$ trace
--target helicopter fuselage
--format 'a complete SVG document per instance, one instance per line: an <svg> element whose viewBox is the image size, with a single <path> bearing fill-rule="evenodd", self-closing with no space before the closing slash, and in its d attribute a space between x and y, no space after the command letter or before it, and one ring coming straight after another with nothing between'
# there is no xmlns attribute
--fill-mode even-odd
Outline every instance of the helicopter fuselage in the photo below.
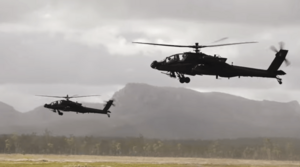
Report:
<svg viewBox="0 0 300 167"><path fill-rule="evenodd" d="M168 57L164 60L159 62L155 60L151 65L151 67L160 71L165 71L169 72L169 76L176 78L176 73L181 83L189 83L190 81L189 77L184 77L184 75L189 75L193 76L198 75L212 75L217 77L215 78L222 77L230 78L233 77L257 77L272 78L276 78L281 85L281 79L276 76L281 75L285 75L286 73L278 69L284 60L287 54L287 50L279 50L281 51L277 54L270 67L276 65L275 70L269 69L262 69L252 68L240 66L230 65L226 62L226 58L222 58L215 56L211 56L203 54L199 56L192 54L183 54L183 58L180 58L180 54L176 54Z"/></svg>
<svg viewBox="0 0 300 167"><path fill-rule="evenodd" d="M156 69L160 71L175 72L181 73L187 75L195 76L196 75L210 75L224 77L228 78L241 76L246 77L244 76L257 77L261 77L274 78L278 75L283 75L286 73L278 72L273 72L273 73L263 69L252 68L239 66L231 65L230 65L226 63L222 65L219 66L201 65L196 64L192 63L188 63L184 64L178 63L179 64L166 65L162 65L155 68Z"/></svg>
<svg viewBox="0 0 300 167"><path fill-rule="evenodd" d="M55 105L45 104L44 107L50 109L63 111L67 112L71 112L86 113L96 113L107 114L107 111L102 110L98 109L97 109L81 106L74 107L62 105Z"/></svg>
<svg viewBox="0 0 300 167"><path fill-rule="evenodd" d="M171 77L176 78L176 74L181 83L190 83L190 78L183 75L215 75L217 79L218 76L223 77L234 77L238 76L255 77L259 77L276 78L280 84L282 84L281 79L276 76L279 75L285 75L286 73L281 70L278 70L283 62L290 64L286 57L288 50L283 49L284 42L280 42L280 50L278 51L275 47L271 47L272 50L275 51L275 58L267 70L246 67L236 66L230 65L226 63L227 58L218 57L217 55L211 56L200 52L200 48L215 47L233 45L245 44L254 43L258 42L246 42L232 43L209 45L200 45L196 42L195 45L181 45L156 43L140 42L134 42L132 43L151 45L173 47L180 47L193 48L195 52L187 52L166 57L166 59L162 61L153 61L151 65L152 68L162 71L166 71L169 73L164 73ZM220 40L226 39L225 37Z"/></svg>
<svg viewBox="0 0 300 167"><path fill-rule="evenodd" d="M109 101L106 105L103 110L99 109L91 108L82 106L82 104L80 103L75 102L71 101L62 100L60 101L56 101L49 104L45 104L44 107L53 110L55 113L56 111L60 114L58 115L64 115L60 112L62 111L67 112L86 113L91 113L106 114L111 113L108 109L110 108L113 102Z"/></svg>
<svg viewBox="0 0 300 167"><path fill-rule="evenodd" d="M184 52L186 53L181 53L173 55L168 57L164 60L162 61L153 61L151 65L152 68L162 71L175 72L176 72L188 75L192 75L193 76L198 74L192 69L195 67L200 64L215 64L213 65L220 64L224 64L228 58L224 58L216 56L212 56L201 53Z"/></svg>

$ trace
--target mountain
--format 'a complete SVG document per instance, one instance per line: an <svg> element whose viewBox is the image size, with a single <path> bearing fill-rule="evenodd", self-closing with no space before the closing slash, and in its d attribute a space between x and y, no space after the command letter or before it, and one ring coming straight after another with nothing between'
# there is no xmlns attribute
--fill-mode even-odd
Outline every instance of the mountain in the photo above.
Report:
<svg viewBox="0 0 300 167"><path fill-rule="evenodd" d="M269 101L258 101L228 94L215 92L207 93L199 92L184 88L164 87L159 87L138 83L129 83L125 87L114 94L113 97L116 101L116 107L111 108L112 113L110 119L106 115L96 114L87 114L65 113L62 117L55 113L42 107L39 107L27 113L19 113L9 106L3 107L0 102L0 113L11 113L7 115L3 114L0 118L0 122L5 121L11 123L1 127L0 133L30 133L34 132L41 133L46 129L57 135L85 135L108 136L137 136L141 134L146 137L152 138L191 139L200 139L235 138L248 137L300 137L300 133L296 133L300 130L300 104L296 101L285 103ZM87 103L83 105L99 108L103 108L103 104L91 104Z"/></svg>
<svg viewBox="0 0 300 167"><path fill-rule="evenodd" d="M17 111L11 106L5 103L1 102L0 103L0 112L1 116L0 125L1 127L7 125L11 125L14 123L9 120L12 120L16 118L21 114Z"/></svg>

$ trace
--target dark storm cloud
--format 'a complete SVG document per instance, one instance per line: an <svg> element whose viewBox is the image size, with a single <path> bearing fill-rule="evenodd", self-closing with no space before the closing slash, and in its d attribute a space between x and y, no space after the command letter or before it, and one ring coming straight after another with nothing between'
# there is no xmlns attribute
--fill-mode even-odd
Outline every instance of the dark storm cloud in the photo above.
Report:
<svg viewBox="0 0 300 167"><path fill-rule="evenodd" d="M288 24L299 24L300 22L299 18L300 14L300 2L297 0L267 0L261 1L239 0L222 0L218 1L196 0L153 0L149 1L131 0L122 0L106 1L90 0L84 1L78 0L66 1L62 0L56 2L54 6L58 9L63 7L71 11L74 17L70 16L71 20L68 21L86 21L101 22L100 19L124 19L128 20L135 19L145 19L149 20L158 19L164 19L187 20L198 22L207 21L243 24L277 25L278 26ZM81 15L85 13L91 17L85 18Z"/></svg>

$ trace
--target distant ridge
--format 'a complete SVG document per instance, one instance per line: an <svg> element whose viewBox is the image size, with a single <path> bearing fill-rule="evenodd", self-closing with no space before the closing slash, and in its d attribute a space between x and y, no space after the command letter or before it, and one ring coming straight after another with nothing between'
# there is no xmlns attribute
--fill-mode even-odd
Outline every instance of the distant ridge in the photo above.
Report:
<svg viewBox="0 0 300 167"><path fill-rule="evenodd" d="M71 135L118 136L122 137L127 136L138 136L141 134L146 137L152 138L171 139L214 139L231 138L254 137L300 137L300 133L296 133L300 130L300 106L297 101L293 101L285 103L265 100L261 101L248 99L239 96L216 92L198 92L190 89L177 87L162 87L154 86L142 83L128 83L124 88L116 92L113 97L116 101L116 107L111 109L112 113L110 119L106 115L96 114L86 114L66 113L60 117L58 114L46 109L41 106L27 113L21 113L4 103L0 103L0 124L1 126L0 133L33 133L31 132L43 133L45 129L49 130L55 135ZM103 104L83 104L99 108L103 108Z"/></svg>

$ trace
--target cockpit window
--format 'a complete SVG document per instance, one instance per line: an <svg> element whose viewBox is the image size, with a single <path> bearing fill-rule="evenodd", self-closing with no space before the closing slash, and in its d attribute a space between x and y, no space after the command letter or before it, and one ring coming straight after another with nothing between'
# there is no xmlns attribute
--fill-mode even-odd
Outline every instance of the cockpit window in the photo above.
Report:
<svg viewBox="0 0 300 167"><path fill-rule="evenodd" d="M52 105L56 105L61 104L61 101L55 101L50 104Z"/></svg>
<svg viewBox="0 0 300 167"><path fill-rule="evenodd" d="M173 55L171 56L166 58L165 61L167 63L177 62L181 59L180 58L178 54Z"/></svg>
<svg viewBox="0 0 300 167"><path fill-rule="evenodd" d="M168 57L163 61L166 63L178 62L183 61L186 59L186 54L182 53L178 54L176 54Z"/></svg>
<svg viewBox="0 0 300 167"><path fill-rule="evenodd" d="M186 57L186 55L184 54L179 54L179 61L184 61Z"/></svg>

